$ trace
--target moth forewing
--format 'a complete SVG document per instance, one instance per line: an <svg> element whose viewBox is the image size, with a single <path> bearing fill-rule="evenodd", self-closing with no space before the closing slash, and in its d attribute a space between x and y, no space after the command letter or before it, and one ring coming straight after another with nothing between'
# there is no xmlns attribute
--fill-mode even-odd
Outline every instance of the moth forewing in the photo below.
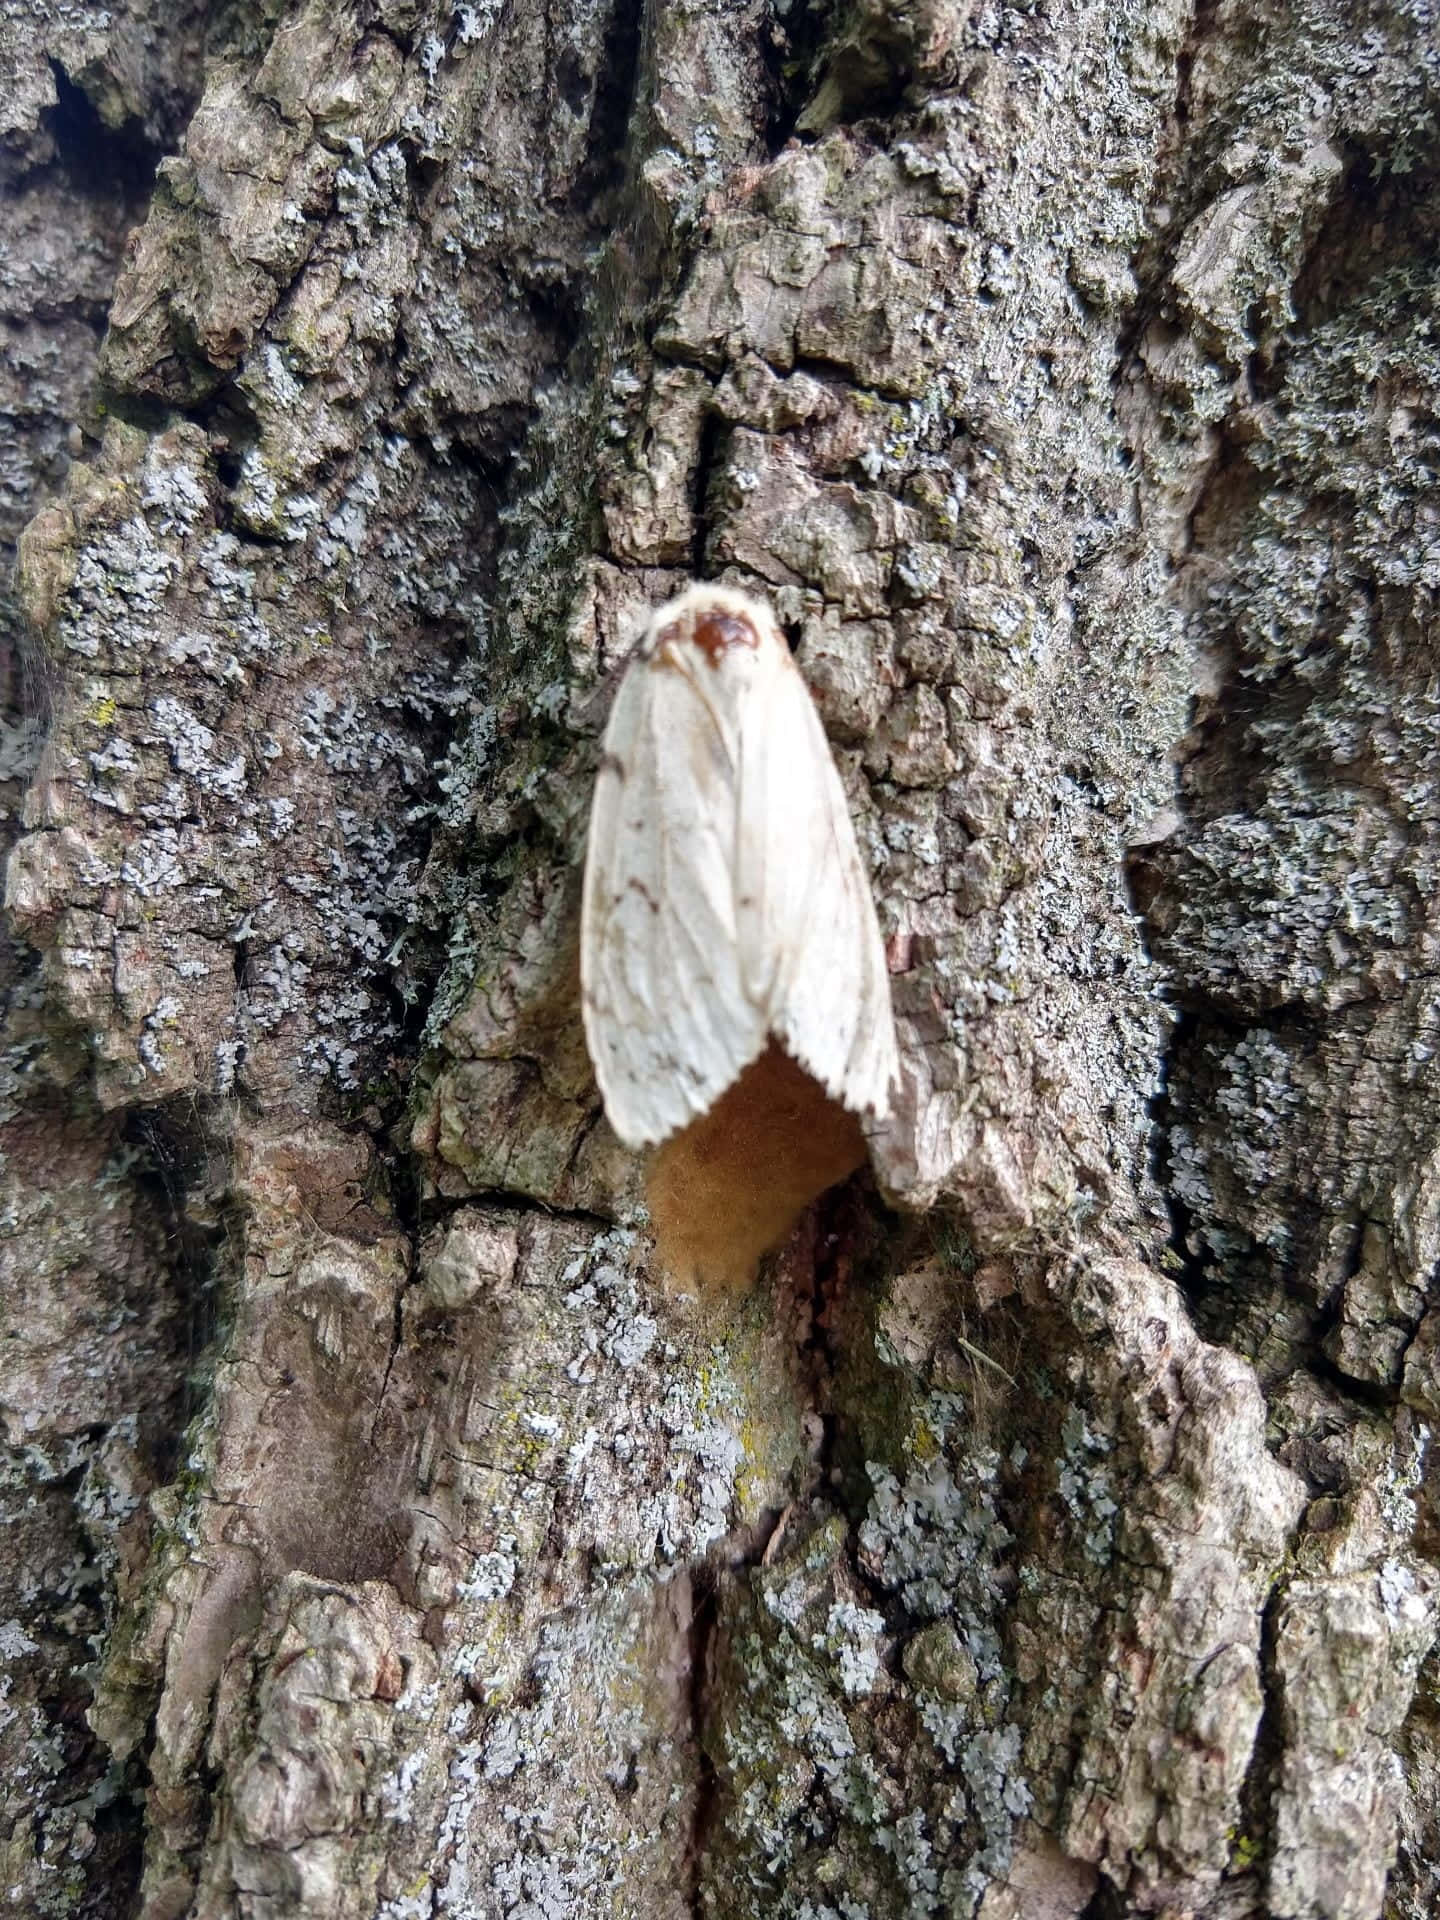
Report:
<svg viewBox="0 0 1440 1920"><path fill-rule="evenodd" d="M696 693L693 662L683 655L661 608L625 674L606 730L593 804L582 902L581 977L587 1041L608 1116L619 1137L630 1147L654 1145L706 1110L765 1045L764 1016L740 988L734 917L733 745L725 739L726 704Z"/></svg>
<svg viewBox="0 0 1440 1920"><path fill-rule="evenodd" d="M831 1094L854 1112L885 1116L898 1066L883 943L841 782L808 690L787 653L742 744L737 884L742 979L764 983L768 1027Z"/></svg>

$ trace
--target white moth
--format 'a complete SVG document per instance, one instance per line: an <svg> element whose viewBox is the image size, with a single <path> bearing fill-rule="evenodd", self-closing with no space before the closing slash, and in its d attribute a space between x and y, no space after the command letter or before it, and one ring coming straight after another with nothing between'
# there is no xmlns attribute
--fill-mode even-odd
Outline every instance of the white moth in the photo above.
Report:
<svg viewBox="0 0 1440 1920"><path fill-rule="evenodd" d="M592 809L583 896L581 968L585 1033L607 1114L619 1138L633 1148L660 1143L707 1111L774 1039L835 1100L853 1113L887 1114L898 1061L884 949L843 789L810 694L766 605L736 591L698 584L655 611L623 679L608 723Z"/></svg>

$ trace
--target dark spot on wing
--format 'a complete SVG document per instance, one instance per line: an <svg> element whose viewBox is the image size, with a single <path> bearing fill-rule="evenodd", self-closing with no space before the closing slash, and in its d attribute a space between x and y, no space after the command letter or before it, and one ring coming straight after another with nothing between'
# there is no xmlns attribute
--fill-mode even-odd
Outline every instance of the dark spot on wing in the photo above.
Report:
<svg viewBox="0 0 1440 1920"><path fill-rule="evenodd" d="M627 883L628 889L636 891L655 913L659 913L659 903L645 885L637 878L632 877Z"/></svg>
<svg viewBox="0 0 1440 1920"><path fill-rule="evenodd" d="M614 773L619 780L623 782L626 777L626 769L624 764L618 756L609 752L604 752L601 757L598 772L603 773L608 771Z"/></svg>

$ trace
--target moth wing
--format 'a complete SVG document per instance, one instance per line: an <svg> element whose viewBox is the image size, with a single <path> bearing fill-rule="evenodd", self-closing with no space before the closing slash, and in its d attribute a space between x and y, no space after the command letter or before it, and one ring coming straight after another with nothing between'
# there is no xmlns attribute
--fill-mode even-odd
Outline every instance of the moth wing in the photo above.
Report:
<svg viewBox="0 0 1440 1920"><path fill-rule="evenodd" d="M738 719L728 699L702 697L706 669L654 655L634 658L619 690L607 729L592 809L582 905L581 970L586 1037L608 1116L619 1137L634 1148L662 1141L708 1108L765 1046L764 1012L747 998L740 978L735 911Z"/></svg>
<svg viewBox="0 0 1440 1920"><path fill-rule="evenodd" d="M742 731L737 862L737 916L743 985L765 1009L767 1026L799 1064L850 1110L885 1116L898 1072L898 1055L883 944L866 871L829 744L805 683L778 633L768 670L754 688Z"/></svg>

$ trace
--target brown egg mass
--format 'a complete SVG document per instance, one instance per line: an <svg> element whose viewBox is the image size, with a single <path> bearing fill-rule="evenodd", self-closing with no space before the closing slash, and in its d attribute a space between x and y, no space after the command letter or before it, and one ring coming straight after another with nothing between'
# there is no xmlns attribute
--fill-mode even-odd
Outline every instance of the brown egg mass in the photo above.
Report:
<svg viewBox="0 0 1440 1920"><path fill-rule="evenodd" d="M781 1242L809 1203L864 1162L867 1148L858 1118L837 1102L773 1040L711 1109L657 1149L648 1175L647 1193L660 1263L672 1282L704 1292L732 1292L752 1283L760 1256Z"/></svg>

